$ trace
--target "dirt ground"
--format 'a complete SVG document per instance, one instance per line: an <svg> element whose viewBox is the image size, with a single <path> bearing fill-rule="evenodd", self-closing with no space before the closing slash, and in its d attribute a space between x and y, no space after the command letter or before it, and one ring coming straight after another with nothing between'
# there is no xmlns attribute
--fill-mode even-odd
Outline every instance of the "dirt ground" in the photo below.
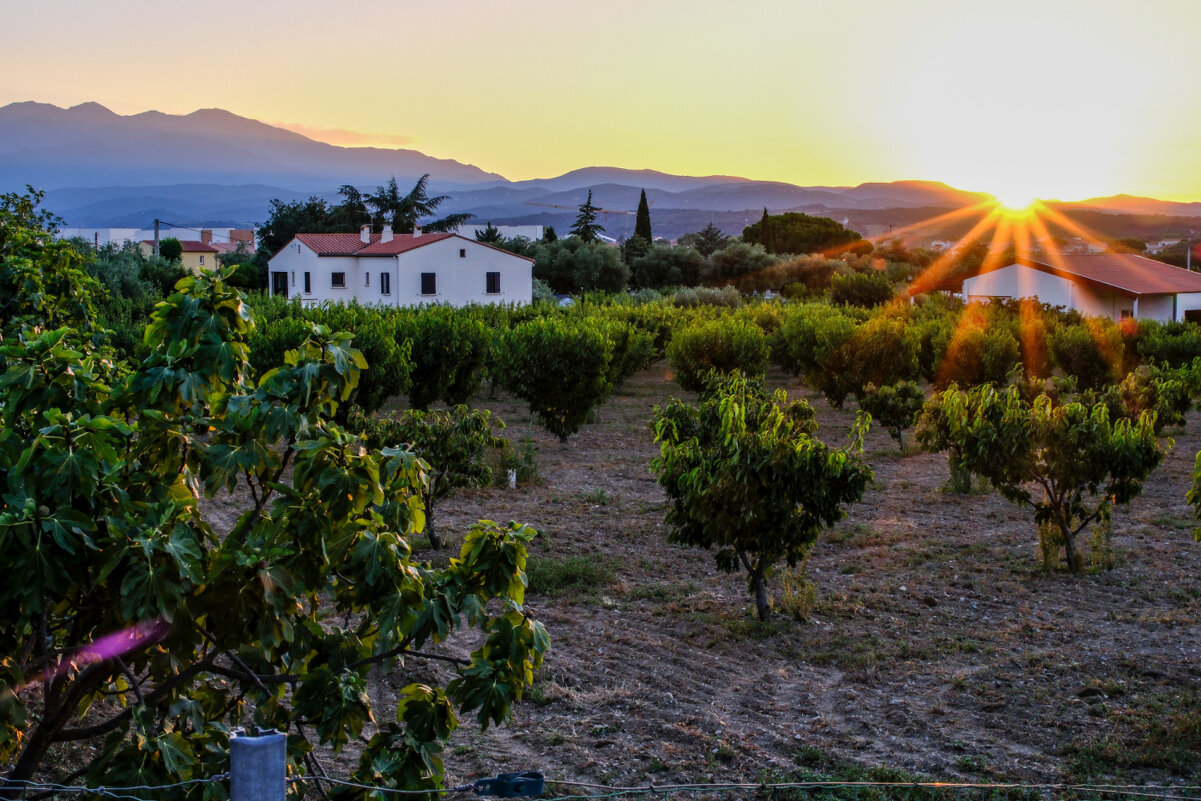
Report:
<svg viewBox="0 0 1201 801"><path fill-rule="evenodd" d="M552 576L547 592L532 592L526 605L551 633L552 651L512 725L483 733L466 720L445 760L454 782L513 770L541 769L550 777L617 784L789 779L821 766L880 766L943 780L1191 782L1201 776L1201 546L1193 541L1191 511L1184 503L1194 455L1201 446L1201 421L1195 413L1139 499L1115 514L1112 529L1113 567L1081 577L1042 570L1031 512L990 493L946 494L946 457L899 449L883 430L873 429L866 444L876 483L842 523L818 540L808 564L820 595L809 622L778 614L766 625L757 623L743 577L717 572L711 553L666 544L665 499L647 467L656 450L648 425L654 406L682 393L661 364L632 378L565 447L533 426L524 408L513 399L477 400L507 422L509 438L533 437L543 480L537 485L461 492L439 507L440 532L451 541L476 518L526 522L541 532L532 548L531 575ZM797 384L776 375L775 382L814 405L825 441L844 444L855 409L835 410ZM374 690L386 704L395 678L381 678Z"/></svg>

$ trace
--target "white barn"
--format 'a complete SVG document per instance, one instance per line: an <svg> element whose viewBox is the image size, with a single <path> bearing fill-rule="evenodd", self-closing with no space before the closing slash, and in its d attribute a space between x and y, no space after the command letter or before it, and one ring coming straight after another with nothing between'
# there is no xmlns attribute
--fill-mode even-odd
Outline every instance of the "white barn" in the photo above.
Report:
<svg viewBox="0 0 1201 801"><path fill-rule="evenodd" d="M395 306L409 306L437 303L459 306L471 304L529 304L532 299L532 260L452 233L393 234L386 226L382 234L370 234L365 228L360 234L338 233L299 234L269 261L271 294L301 298L302 303L313 304L327 301Z"/></svg>
<svg viewBox="0 0 1201 801"><path fill-rule="evenodd" d="M1037 259L1019 257L1015 263L982 272L963 281L962 296L968 302L994 299L1034 298L1044 303L1078 311L1083 314L1108 317L1117 320L1128 317L1161 321L1201 321L1201 274L1136 255L1122 254L1041 256Z"/></svg>

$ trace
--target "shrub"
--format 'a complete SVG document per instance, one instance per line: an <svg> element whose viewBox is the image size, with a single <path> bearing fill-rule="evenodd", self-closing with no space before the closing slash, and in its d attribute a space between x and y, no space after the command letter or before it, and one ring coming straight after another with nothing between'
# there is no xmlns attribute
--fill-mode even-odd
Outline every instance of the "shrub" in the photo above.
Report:
<svg viewBox="0 0 1201 801"><path fill-rule="evenodd" d="M766 369L769 353L766 337L758 327L744 321L722 317L716 320L698 323L681 331L674 336L667 349L667 357L675 373L676 379L685 390L700 391L706 387L706 374L713 370L723 374L738 370L749 376L762 378Z"/></svg>
<svg viewBox="0 0 1201 801"><path fill-rule="evenodd" d="M1081 324L1059 326L1051 335L1050 348L1053 361L1065 374L1076 378L1081 389L1099 389L1106 385L1117 383L1122 378L1119 374L1124 352L1120 334L1112 323L1089 317Z"/></svg>
<svg viewBox="0 0 1201 801"><path fill-rule="evenodd" d="M830 302L837 305L851 305L866 308L873 308L889 301L893 296L893 286L886 276L875 272L867 273L850 272L852 273L833 275L830 282Z"/></svg>
<svg viewBox="0 0 1201 801"><path fill-rule="evenodd" d="M443 306L433 306L407 313L399 324L397 336L411 340L412 377L408 393L410 402L415 408L424 409L437 400L453 405L464 404L474 396L482 384L485 363L489 353L491 332L471 310L458 310Z"/></svg>
<svg viewBox="0 0 1201 801"><path fill-rule="evenodd" d="M522 323L501 336L497 365L501 386L528 403L530 410L545 428L565 443L569 435L577 432L597 405L606 398L611 389L611 367L613 344L605 333L576 320L546 318Z"/></svg>

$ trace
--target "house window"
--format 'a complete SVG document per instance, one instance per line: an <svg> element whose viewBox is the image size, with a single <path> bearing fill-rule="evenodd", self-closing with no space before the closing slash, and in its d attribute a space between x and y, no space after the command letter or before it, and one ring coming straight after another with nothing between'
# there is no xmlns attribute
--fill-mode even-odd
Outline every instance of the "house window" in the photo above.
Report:
<svg viewBox="0 0 1201 801"><path fill-rule="evenodd" d="M346 276L345 272L333 272L331 275L331 288L346 288Z"/></svg>
<svg viewBox="0 0 1201 801"><path fill-rule="evenodd" d="M365 285L366 287L370 287L370 275L369 271L364 273L365 281Z"/></svg>
<svg viewBox="0 0 1201 801"><path fill-rule="evenodd" d="M291 271L291 285L295 287L296 281L295 271Z"/></svg>
<svg viewBox="0 0 1201 801"><path fill-rule="evenodd" d="M461 259L466 257L466 249L462 247L459 251L459 255Z"/></svg>
<svg viewBox="0 0 1201 801"><path fill-rule="evenodd" d="M204 259L204 255L200 255L199 258L199 264L203 266L205 262Z"/></svg>
<svg viewBox="0 0 1201 801"><path fill-rule="evenodd" d="M307 271L304 274L304 292L307 294L312 292L311 285L311 273Z"/></svg>
<svg viewBox="0 0 1201 801"><path fill-rule="evenodd" d="M486 272L486 294L500 294L500 272Z"/></svg>
<svg viewBox="0 0 1201 801"><path fill-rule="evenodd" d="M381 272L380 277L380 282L379 282L381 294L386 295L390 295L390 273L385 272Z"/></svg>
<svg viewBox="0 0 1201 801"><path fill-rule="evenodd" d="M421 295L436 295L436 274L431 272L421 273Z"/></svg>
<svg viewBox="0 0 1201 801"><path fill-rule="evenodd" d="M1133 317L1133 311L1130 309L1120 309L1120 319L1125 319Z"/></svg>

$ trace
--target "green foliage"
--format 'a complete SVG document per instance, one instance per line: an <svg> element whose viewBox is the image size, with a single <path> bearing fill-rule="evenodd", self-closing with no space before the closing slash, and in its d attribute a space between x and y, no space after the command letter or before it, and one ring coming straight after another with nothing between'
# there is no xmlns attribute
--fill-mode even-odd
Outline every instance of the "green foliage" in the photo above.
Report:
<svg viewBox="0 0 1201 801"><path fill-rule="evenodd" d="M702 287L683 289L672 295L672 305L683 308L695 308L705 306L732 308L740 307L743 303L741 294L734 288L730 286L720 288Z"/></svg>
<svg viewBox="0 0 1201 801"><path fill-rule="evenodd" d="M692 248L698 251L703 257L707 257L724 247L729 237L717 227L714 223L710 222L699 232L685 234L677 240L678 246Z"/></svg>
<svg viewBox="0 0 1201 801"><path fill-rule="evenodd" d="M1083 569L1075 544L1075 535L1108 516L1113 505L1125 505L1141 492L1144 479L1161 463L1164 452L1155 437L1153 412L1144 412L1137 421L1126 419L1112 420L1104 402L1090 406L1079 402L1058 404L1045 394L1026 402L1017 387L1001 390L982 385L965 392L952 388L933 398L924 411L917 438L929 451L953 450L966 469L989 480L1007 500L1034 508L1036 524L1053 524L1062 539L1069 568L1076 573Z"/></svg>
<svg viewBox="0 0 1201 801"><path fill-rule="evenodd" d="M441 749L458 724L457 714L473 714L482 726L503 721L531 681L549 643L544 629L522 611L529 528L483 521L467 532L459 557L440 569L412 560L408 541L421 532L427 468L414 454L396 449L370 451L331 420L353 391L365 364L349 337L319 325L275 367L256 376L248 343L254 318L225 273L186 278L156 309L144 336L148 357L139 365L118 367L95 342L89 296L95 285L78 267L81 257L22 224L6 209L0 225L0 282L28 271L5 306L0 386L0 469L5 495L0 520L0 560L24 579L0 586L0 653L22 657L0 661L0 758L11 766L8 779L31 779L53 764L83 765L88 785L170 784L226 771L229 732L236 726L273 728L289 733L289 773L306 774L318 743L339 750L371 720L377 727L351 780L411 790L442 787ZM373 714L365 683L374 666L407 657L413 682L403 689L395 721ZM464 627L475 649L444 688L418 666L422 645L448 640ZM199 498L242 487L251 504L232 526L218 531L200 512Z"/></svg>
<svg viewBox="0 0 1201 801"><path fill-rule="evenodd" d="M873 420L883 426L898 443L900 449L904 448L903 430L914 425L922 409L926 399L919 386L914 381L903 381L879 387L869 382L860 400L860 407L871 415Z"/></svg>
<svg viewBox="0 0 1201 801"><path fill-rule="evenodd" d="M271 199L267 221L258 230L259 249L268 260L276 254L299 233L312 233L331 232L337 221L331 221L329 209L325 201L315 195L304 201L283 202L278 199Z"/></svg>
<svg viewBox="0 0 1201 801"><path fill-rule="evenodd" d="M487 486L494 480L488 457L489 451L502 449L506 442L496 434L504 428L504 423L498 419L494 420L488 410L472 410L460 404L449 410L424 411L412 409L385 418L371 418L356 408L349 416L348 429L361 437L364 445L373 450L402 447L414 453L429 466L428 480L422 495L426 518L425 532L434 548L441 548L441 541L435 525L436 505L458 488Z"/></svg>
<svg viewBox="0 0 1201 801"><path fill-rule="evenodd" d="M441 204L447 200L448 196L429 196L428 191L429 174L424 174L406 195L401 196L394 175L383 186L378 186L375 192L362 198L366 205L371 207L373 229L379 232L384 224L390 224L395 233L412 234L421 218L433 215ZM430 222L424 223L423 228L428 231L452 231L470 218L470 214L458 213Z"/></svg>
<svg viewBox="0 0 1201 801"><path fill-rule="evenodd" d="M158 255L165 260L172 263L180 261L182 255L183 249L182 243L176 238L172 237L168 237L160 240Z"/></svg>
<svg viewBox="0 0 1201 801"><path fill-rule="evenodd" d="M1058 326L1052 333L1050 339L1050 353L1055 365L1067 375L1075 377L1082 389L1098 389L1121 380L1120 369L1123 362L1124 346L1118 329L1109 321L1104 321L1098 318L1088 318L1079 324Z"/></svg>
<svg viewBox="0 0 1201 801"><path fill-rule="evenodd" d="M689 247L657 245L649 248L645 254L631 262L631 284L641 288L660 288L674 286L692 286L698 283L704 259L698 251Z"/></svg>
<svg viewBox="0 0 1201 801"><path fill-rule="evenodd" d="M604 232L605 228L597 222L597 214L600 209L592 204L592 191L589 190L586 201L580 205L577 216L569 232L570 236L575 237L586 243L594 243L599 242L599 234Z"/></svg>
<svg viewBox="0 0 1201 801"><path fill-rule="evenodd" d="M771 340L771 352L774 362L785 371L797 376L803 375L814 385L819 384L833 355L859 328L860 321L841 310L822 303L794 304L788 307L778 330Z"/></svg>
<svg viewBox="0 0 1201 801"><path fill-rule="evenodd" d="M761 329L745 321L724 317L713 320L698 322L676 333L667 348L667 357L675 373L676 380L685 390L700 391L705 389L714 372L723 375L736 370L749 377L762 379L765 373L769 356L767 340Z"/></svg>
<svg viewBox="0 0 1201 801"><path fill-rule="evenodd" d="M987 309L974 304L964 310L937 366L933 380L936 387L944 388L953 383L967 387L985 384L1004 385L1013 369L1022 363L1021 349L1012 328Z"/></svg>
<svg viewBox="0 0 1201 801"><path fill-rule="evenodd" d="M594 592L614 582L614 570L612 564L593 555L583 556L549 557L532 557L527 568L529 592L550 596L569 594L576 597Z"/></svg>
<svg viewBox="0 0 1201 801"><path fill-rule="evenodd" d="M850 273L833 275L830 280L830 302L837 305L851 305L866 308L872 308L888 302L893 296L893 286L886 276L876 272L864 273L852 272Z"/></svg>
<svg viewBox="0 0 1201 801"><path fill-rule="evenodd" d="M1137 344L1138 354L1146 361L1152 361L1175 367L1187 365L1197 358L1201 357L1201 327L1194 323L1185 322L1157 324L1140 321L1139 331L1143 334Z"/></svg>
<svg viewBox="0 0 1201 801"><path fill-rule="evenodd" d="M443 306L431 306L404 315L399 323L398 336L411 341L412 379L408 391L411 406L425 410L430 404L439 399L451 405L465 404L479 389L483 380L484 367L491 345L491 331L471 312Z"/></svg>
<svg viewBox="0 0 1201 801"><path fill-rule="evenodd" d="M918 342L914 333L902 319L884 314L877 314L857 328L854 332L829 358L819 372L818 387L830 403L838 407L848 394L861 395L868 384L882 386L917 378L919 374Z"/></svg>
<svg viewBox="0 0 1201 801"><path fill-rule="evenodd" d="M706 284L715 285L739 285L752 280L759 274L780 262L779 258L768 252L762 245L735 240L728 240L724 247L710 255L703 266L701 277Z"/></svg>
<svg viewBox="0 0 1201 801"><path fill-rule="evenodd" d="M546 282L555 293L574 294L582 291L601 290L618 293L626 287L626 268L621 259L618 249L599 243L590 244L576 237L566 239L539 243L533 247L531 256L536 260L533 266L533 277Z"/></svg>
<svg viewBox="0 0 1201 801"><path fill-rule="evenodd" d="M614 344L605 333L579 321L554 318L533 319L517 326L501 335L497 360L501 386L527 403L544 428L564 442L586 422L593 408L604 400L612 388L611 366Z"/></svg>
<svg viewBox="0 0 1201 801"><path fill-rule="evenodd" d="M860 500L872 473L860 456L867 420L858 418L851 448L833 449L812 437L816 428L811 408L803 401L790 401L781 389L769 397L737 373L716 384L698 406L676 401L661 410L656 408L653 426L660 453L652 462L652 469L672 504L664 520L671 528L668 541L714 550L718 567L730 573L745 568L760 620L767 619L769 608L766 584L770 568L783 559L791 567L802 561L820 531L843 517L843 505Z"/></svg>
<svg viewBox="0 0 1201 801"><path fill-rule="evenodd" d="M855 242L861 239L859 234L844 227L835 220L792 212L776 215L767 215L766 210L761 221L744 228L742 236L744 241L753 244L760 244L771 254L804 254L822 252Z"/></svg>
<svg viewBox="0 0 1201 801"><path fill-rule="evenodd" d="M504 242L504 238L500 233L498 229L494 227L490 221L489 221L484 229L476 231L475 236L476 240L483 243L495 245L500 245Z"/></svg>

